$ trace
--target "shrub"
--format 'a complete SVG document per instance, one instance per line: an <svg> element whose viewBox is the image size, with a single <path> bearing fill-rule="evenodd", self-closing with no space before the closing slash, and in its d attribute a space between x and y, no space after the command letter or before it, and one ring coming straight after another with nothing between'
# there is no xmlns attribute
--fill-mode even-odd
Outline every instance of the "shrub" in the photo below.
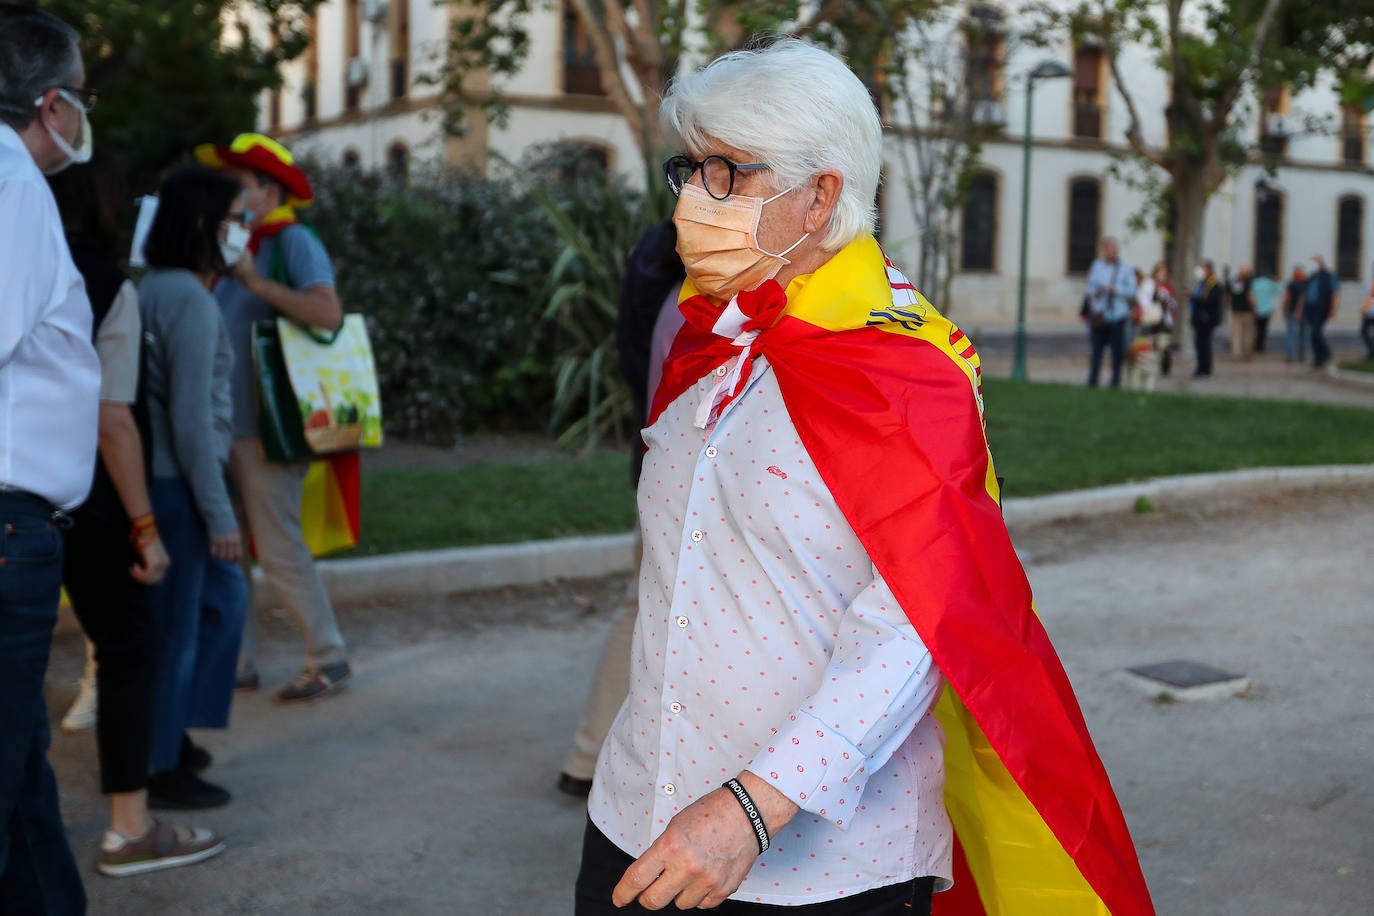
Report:
<svg viewBox="0 0 1374 916"><path fill-rule="evenodd" d="M387 430L403 437L446 445L461 432L480 428L539 428L547 423L552 403L553 333L540 318L544 305L541 296L554 254L548 220L513 183L454 172L431 172L400 188L377 174L344 167L314 167L316 202L306 213L334 257L339 292L346 309L365 314L374 349Z"/></svg>
<svg viewBox="0 0 1374 916"><path fill-rule="evenodd" d="M552 367L556 381L551 428L561 444L593 449L605 438L620 438L633 432L634 406L619 370L615 345L615 329L625 265L630 251L649 227L671 215L674 200L655 169L646 174L648 191L631 188L622 176L606 176L581 146L557 143L535 148L514 174L553 226L552 240L558 246L544 292L545 318L557 328L559 342Z"/></svg>

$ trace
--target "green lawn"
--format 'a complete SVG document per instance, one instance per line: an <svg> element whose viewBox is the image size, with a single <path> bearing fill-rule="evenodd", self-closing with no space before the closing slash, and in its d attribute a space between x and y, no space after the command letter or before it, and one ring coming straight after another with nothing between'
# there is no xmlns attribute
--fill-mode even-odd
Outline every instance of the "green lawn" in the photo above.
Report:
<svg viewBox="0 0 1374 916"><path fill-rule="evenodd" d="M1028 496L1170 475L1252 467L1374 462L1374 410L1309 404L1158 394L1146 398L1134 393L1049 384L1022 384L992 379L985 388L989 435L999 474L1006 478L1005 496ZM363 543L342 556L630 531L634 523L633 495L628 485L628 455L620 452L577 457L569 455L514 465L480 465L451 470L370 470L364 478Z"/></svg>
<svg viewBox="0 0 1374 916"><path fill-rule="evenodd" d="M1368 373L1374 373L1374 360L1365 359L1345 362L1341 363L1339 369Z"/></svg>

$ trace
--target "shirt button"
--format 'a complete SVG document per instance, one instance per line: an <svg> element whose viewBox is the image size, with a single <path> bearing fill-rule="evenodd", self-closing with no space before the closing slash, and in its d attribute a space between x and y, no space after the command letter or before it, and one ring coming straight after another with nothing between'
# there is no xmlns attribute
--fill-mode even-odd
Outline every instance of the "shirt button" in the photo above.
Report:
<svg viewBox="0 0 1374 916"><path fill-rule="evenodd" d="M696 542L700 542L704 537L704 532L698 529L699 530L693 530L690 535L692 541Z"/></svg>
<svg viewBox="0 0 1374 916"><path fill-rule="evenodd" d="M725 365L720 365L715 371L715 375L718 377L724 377L728 372L728 367Z"/></svg>
<svg viewBox="0 0 1374 916"><path fill-rule="evenodd" d="M683 705L679 702L674 702L670 704L669 708L671 712L676 714L681 713L683 709Z"/></svg>
<svg viewBox="0 0 1374 916"><path fill-rule="evenodd" d="M705 451L706 458L715 458L718 453L717 447L713 446L708 446Z"/></svg>
<svg viewBox="0 0 1374 916"><path fill-rule="evenodd" d="M688 626L689 620L687 616L683 615L679 615L676 619L676 623L679 628L685 628Z"/></svg>
<svg viewBox="0 0 1374 916"><path fill-rule="evenodd" d="M671 796L675 794L676 788L674 784L669 783L663 786L663 791L666 795Z"/></svg>

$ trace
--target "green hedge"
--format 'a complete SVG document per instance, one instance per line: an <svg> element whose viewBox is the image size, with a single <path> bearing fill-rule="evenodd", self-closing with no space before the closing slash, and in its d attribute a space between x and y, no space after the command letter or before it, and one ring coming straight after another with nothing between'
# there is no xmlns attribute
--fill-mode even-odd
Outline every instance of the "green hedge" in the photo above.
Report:
<svg viewBox="0 0 1374 916"><path fill-rule="evenodd" d="M521 428L582 434L594 443L597 432L622 431L629 407L616 371L613 348L614 311L625 257L643 229L670 211L670 205L629 188L622 177L606 176L578 150L554 145L540 148L518 166L493 165L493 172L519 178L487 178L450 170L421 174L405 186L355 168L312 165L317 202L305 213L334 257L339 292L346 309L366 315L375 353L387 432L412 440L448 445L464 431Z"/></svg>
<svg viewBox="0 0 1374 916"><path fill-rule="evenodd" d="M553 387L549 368L554 351L552 330L539 319L543 309L540 294L552 260L548 222L513 184L456 173L432 175L400 188L378 174L338 167L315 169L316 203L306 212L333 256L340 295L347 309L366 315L374 350L388 431L406 438L446 444L465 429L510 427L541 428L549 417Z"/></svg>

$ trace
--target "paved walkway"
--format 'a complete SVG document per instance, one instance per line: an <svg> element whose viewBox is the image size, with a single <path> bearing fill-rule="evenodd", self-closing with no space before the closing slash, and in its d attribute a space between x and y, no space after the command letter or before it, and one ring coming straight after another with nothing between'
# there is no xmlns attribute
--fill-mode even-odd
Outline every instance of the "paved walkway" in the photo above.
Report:
<svg viewBox="0 0 1374 916"><path fill-rule="evenodd" d="M1337 492L1166 505L1159 512L1015 528L1048 627L1067 665L1129 819L1161 915L1294 916L1367 912L1374 885L1374 803L1366 780L1374 733L1374 678L1369 677L1369 620L1374 580L1374 486ZM494 914L568 913L583 813L552 787L585 682L623 580L612 578L550 591L513 590L403 606L344 608L343 623L358 644L355 686L312 709L278 708L259 694L237 704L232 731L207 738L218 760L211 774L237 793L232 806L193 819L228 833L232 846L220 859L191 868L114 882L90 869L103 820L90 735L56 736L53 752L72 839L87 869L93 912L244 914L347 912ZM1123 667L1183 657L1249 675L1255 686L1241 699L1171 703L1124 680ZM59 643L54 683L62 684L80 668L79 642ZM266 662L267 672L285 678L293 662L280 639ZM54 709L71 691L54 690Z"/></svg>

